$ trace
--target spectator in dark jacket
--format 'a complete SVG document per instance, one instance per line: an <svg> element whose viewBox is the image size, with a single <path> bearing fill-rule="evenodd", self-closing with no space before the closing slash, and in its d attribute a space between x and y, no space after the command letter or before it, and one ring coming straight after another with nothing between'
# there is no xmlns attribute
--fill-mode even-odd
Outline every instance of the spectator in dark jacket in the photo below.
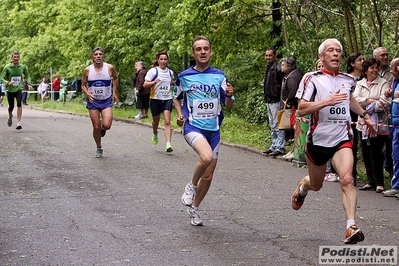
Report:
<svg viewBox="0 0 399 266"><path fill-rule="evenodd" d="M281 71L281 67L279 63L276 58L276 52L272 49L267 49L265 55L266 61L268 64L266 71L264 83L264 98L267 108L269 124L271 131L271 141L272 139L271 147L263 153L273 157L280 155L285 153L285 133L279 130L278 127L277 111L280 109L281 91L281 87L282 81L284 75Z"/></svg>
<svg viewBox="0 0 399 266"><path fill-rule="evenodd" d="M282 103L280 107L281 109L284 107L283 102L287 100L286 109L291 109L293 106L296 110L298 104L295 96L300 82L302 78L302 74L300 72L297 68L295 59L291 57L286 57L282 59L281 67L281 71L286 75L283 79L282 86L281 97Z"/></svg>
<svg viewBox="0 0 399 266"><path fill-rule="evenodd" d="M294 127L296 116L296 110L298 106L297 98L295 97L300 83L302 78L302 74L300 72L297 68L296 61L293 57L284 57L281 62L281 70L285 75L282 82L281 98L281 102L280 109L286 108L291 110L291 119L292 130L288 130L284 132L285 134L285 140L294 139ZM293 150L292 150L282 157L288 160L293 160Z"/></svg>
<svg viewBox="0 0 399 266"><path fill-rule="evenodd" d="M136 72L137 70L136 83L135 82L136 88L137 97L136 108L140 110L141 110L141 115L140 119L148 118L149 100L150 92L150 88L144 88L143 84L144 84L146 73L147 75L147 70L144 65L143 61L137 61L135 64Z"/></svg>

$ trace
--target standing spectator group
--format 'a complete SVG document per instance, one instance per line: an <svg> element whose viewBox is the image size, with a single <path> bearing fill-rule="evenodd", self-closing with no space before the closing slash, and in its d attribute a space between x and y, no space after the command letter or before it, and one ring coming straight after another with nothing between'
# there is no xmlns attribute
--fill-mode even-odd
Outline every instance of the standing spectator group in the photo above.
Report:
<svg viewBox="0 0 399 266"><path fill-rule="evenodd" d="M395 169L399 171L394 158L399 158L399 153L394 150L399 148L399 139L395 144L394 140L396 129L395 125L399 111L391 108L399 104L398 68L399 61L393 60L389 66L389 58L387 48L379 47L373 51L373 56L366 59L358 52L353 53L347 58L346 73L354 82L352 90L353 96L363 109L363 113L359 115L351 110L351 134L350 138L353 142L352 153L354 160L351 172L354 186L357 186L358 171L357 167L358 155L358 146L361 146L363 162L366 171L367 183L358 188L362 191L369 190L374 191L388 197L398 196L399 190L399 172L395 176ZM292 57L284 57L279 64L277 59L276 51L272 49L267 49L265 56L267 64L264 82L264 100L266 104L271 137L271 146L262 153L274 157L285 154L285 142L292 137L291 132L278 129L277 111L284 109L290 109L295 115L297 108L297 99L295 95L300 85L307 81L307 73L303 78L296 66L296 60ZM341 181L332 161L328 159L326 167L325 181ZM370 130L364 123L365 114L369 115L378 129L376 136L369 137ZM316 73L320 71L319 75L327 73L323 66L324 62L330 62L320 58L316 63ZM391 189L386 189L384 182L384 169L392 178ZM290 161L293 156L291 151L282 157Z"/></svg>

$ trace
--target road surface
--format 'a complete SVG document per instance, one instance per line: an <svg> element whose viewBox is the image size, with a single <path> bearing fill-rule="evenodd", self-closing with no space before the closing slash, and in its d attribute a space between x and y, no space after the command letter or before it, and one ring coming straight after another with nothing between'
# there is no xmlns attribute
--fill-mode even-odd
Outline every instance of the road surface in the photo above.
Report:
<svg viewBox="0 0 399 266"><path fill-rule="evenodd" d="M346 222L341 202L340 184L326 182L320 192L310 192L301 210L295 212L291 207L291 195L300 178L306 175L306 169L297 168L287 162L262 156L260 152L255 152L227 145L221 145L219 162L211 189L200 208L204 226L200 227L191 226L186 209L180 201L185 185L189 182L197 156L184 140L180 132L175 132L172 141L174 152L169 154L164 153L165 141L162 129L159 134L159 145L151 144L151 127L132 120L115 121L103 140L104 155L102 159L94 158L96 147L93 139L90 119L86 116L36 110L29 107L23 110L22 130L16 131L14 122L13 127L7 127L7 107L0 107L0 135L2 139L0 149L0 223L0 265L234 265L318 265L319 246L344 246L343 242ZM367 238L360 245L397 245L399 241L399 201L394 198L386 198L374 192L364 191L359 194L357 222Z"/></svg>

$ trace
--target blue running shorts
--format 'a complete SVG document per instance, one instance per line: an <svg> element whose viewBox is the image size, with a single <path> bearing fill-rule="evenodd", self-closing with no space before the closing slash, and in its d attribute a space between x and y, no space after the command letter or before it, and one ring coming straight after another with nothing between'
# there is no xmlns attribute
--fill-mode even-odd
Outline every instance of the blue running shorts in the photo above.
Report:
<svg viewBox="0 0 399 266"><path fill-rule="evenodd" d="M90 101L87 101L87 103L86 108L90 110L99 110L100 112L105 109L111 107L112 107L112 97L109 98L104 100L99 100L93 99L93 101L91 104Z"/></svg>
<svg viewBox="0 0 399 266"><path fill-rule="evenodd" d="M203 137L201 138L205 138L208 142L213 152L213 158L218 160L218 156L220 144L220 131L212 131L204 130L194 127L191 125L186 121L184 125L184 127L183 131L184 137L188 144L192 147L197 139Z"/></svg>

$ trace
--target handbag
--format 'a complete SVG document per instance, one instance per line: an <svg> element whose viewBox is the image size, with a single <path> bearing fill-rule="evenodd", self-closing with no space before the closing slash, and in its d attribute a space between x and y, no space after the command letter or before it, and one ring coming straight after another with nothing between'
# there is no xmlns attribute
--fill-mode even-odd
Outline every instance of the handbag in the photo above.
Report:
<svg viewBox="0 0 399 266"><path fill-rule="evenodd" d="M286 102L288 101L283 101L284 103L284 108L281 110L277 111L278 125L278 129L281 130L292 130L293 128L291 122L291 109L286 109Z"/></svg>
<svg viewBox="0 0 399 266"><path fill-rule="evenodd" d="M382 102L380 102L380 104L381 108L382 106L383 112L378 112L378 119L377 134L380 135L389 135L390 130L389 127L390 121L388 112L386 108Z"/></svg>

